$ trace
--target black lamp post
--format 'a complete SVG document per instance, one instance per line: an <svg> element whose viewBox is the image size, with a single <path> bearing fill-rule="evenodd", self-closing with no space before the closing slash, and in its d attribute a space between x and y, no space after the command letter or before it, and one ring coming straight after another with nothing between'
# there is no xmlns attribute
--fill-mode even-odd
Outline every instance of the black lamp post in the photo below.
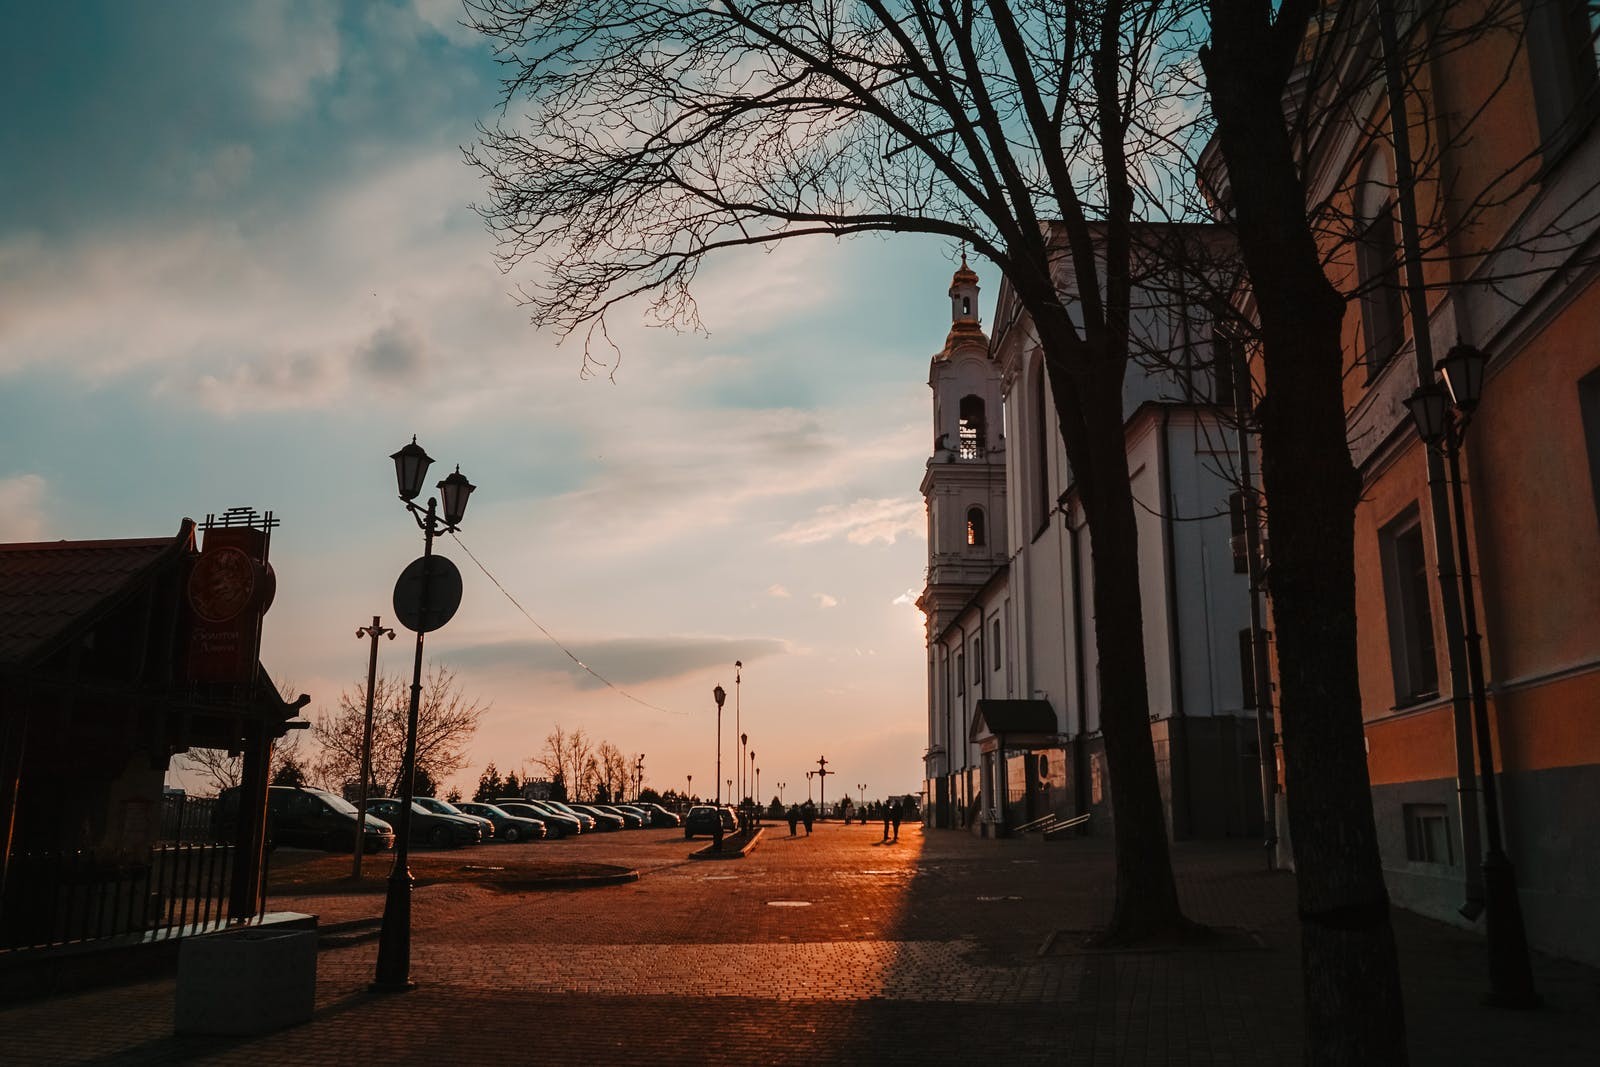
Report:
<svg viewBox="0 0 1600 1067"><path fill-rule="evenodd" d="M637 802L642 799L642 772L644 761L644 754L640 753L636 759L635 770L635 801Z"/></svg>
<svg viewBox="0 0 1600 1067"><path fill-rule="evenodd" d="M717 740L716 773L715 783L717 794L715 803L720 807L721 773L721 718L722 710L725 700L725 691L719 684L712 690L717 709Z"/></svg>
<svg viewBox="0 0 1600 1067"><path fill-rule="evenodd" d="M415 503L432 460L414 439L393 455L399 496L424 534L424 549L412 682L405 742L395 860L387 888L373 991L403 991L415 987L409 974L412 878L408 862L414 786L416 746L425 632L433 628L428 617L436 610L430 601L430 576L433 538L439 533L457 531L474 487L458 469L437 484L443 503L443 518L437 516L438 498L429 497L425 510Z"/></svg>
<svg viewBox="0 0 1600 1067"><path fill-rule="evenodd" d="M741 752L746 739L742 731L742 721L740 701L742 666L742 660L736 660L735 693L736 717L735 730L741 741ZM736 763L736 776L740 781L739 795L745 793L743 759ZM729 796L731 801L736 800L733 796Z"/></svg>
<svg viewBox="0 0 1600 1067"><path fill-rule="evenodd" d="M1481 397L1486 356L1472 345L1457 343L1439 365L1445 388L1434 382L1419 386L1405 402L1418 433L1427 446L1440 452L1448 464L1463 630L1487 844L1482 866L1485 898L1485 928L1490 970L1489 1004L1510 1007L1535 1007L1541 1002L1534 988L1514 868L1504 850L1485 691L1480 636L1477 623L1459 456L1466 430Z"/></svg>

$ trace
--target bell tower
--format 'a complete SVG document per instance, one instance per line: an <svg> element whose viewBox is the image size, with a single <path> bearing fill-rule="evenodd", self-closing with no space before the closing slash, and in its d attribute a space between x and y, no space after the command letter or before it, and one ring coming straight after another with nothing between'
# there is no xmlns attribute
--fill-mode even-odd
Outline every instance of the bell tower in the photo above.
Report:
<svg viewBox="0 0 1600 1067"><path fill-rule="evenodd" d="M964 257L949 286L952 321L943 348L932 357L928 382L933 394L933 446L921 485L928 518L928 581L918 603L927 618L929 639L938 634L1006 559L1007 533L1001 371L991 354L978 311L979 279Z"/></svg>

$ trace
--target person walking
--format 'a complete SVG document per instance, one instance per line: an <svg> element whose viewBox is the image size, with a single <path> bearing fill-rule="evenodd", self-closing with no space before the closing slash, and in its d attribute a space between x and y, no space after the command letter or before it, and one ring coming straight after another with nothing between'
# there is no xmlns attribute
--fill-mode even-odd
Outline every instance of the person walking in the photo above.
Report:
<svg viewBox="0 0 1600 1067"><path fill-rule="evenodd" d="M901 801L897 800L892 803L890 808L891 818L893 829L893 841L897 843L900 825L904 814Z"/></svg>
<svg viewBox="0 0 1600 1067"><path fill-rule="evenodd" d="M889 808L883 805L882 810L883 833L881 841L887 843L889 839L891 824L891 816Z"/></svg>
<svg viewBox="0 0 1600 1067"><path fill-rule="evenodd" d="M801 817L801 813L798 805L791 805L787 813L787 820L789 827L789 836L797 836L797 826Z"/></svg>
<svg viewBox="0 0 1600 1067"><path fill-rule="evenodd" d="M815 806L808 800L807 804L802 810L802 816L807 837L811 835L815 818Z"/></svg>

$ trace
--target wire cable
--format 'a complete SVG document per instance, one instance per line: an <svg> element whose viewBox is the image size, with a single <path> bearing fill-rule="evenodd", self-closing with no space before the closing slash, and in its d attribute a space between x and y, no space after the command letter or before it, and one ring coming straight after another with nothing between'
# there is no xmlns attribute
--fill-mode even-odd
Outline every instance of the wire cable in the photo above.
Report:
<svg viewBox="0 0 1600 1067"><path fill-rule="evenodd" d="M676 711L658 706L634 695L607 679L581 660L557 638L531 615L459 537L456 532L451 531L452 538L482 572L518 611L577 666L594 678L623 697L644 707L667 714L686 716L688 712Z"/></svg>

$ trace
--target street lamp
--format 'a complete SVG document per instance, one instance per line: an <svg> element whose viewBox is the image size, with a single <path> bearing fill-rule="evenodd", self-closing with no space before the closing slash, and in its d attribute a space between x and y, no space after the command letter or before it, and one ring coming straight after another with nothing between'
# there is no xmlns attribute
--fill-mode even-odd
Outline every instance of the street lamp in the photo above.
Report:
<svg viewBox="0 0 1600 1067"><path fill-rule="evenodd" d="M1458 342L1439 364L1445 388L1436 383L1421 384L1405 402L1419 436L1428 447L1440 452L1448 463L1462 622L1487 843L1482 863L1485 900L1485 928L1490 974L1489 1004L1511 1007L1533 1007L1542 1002L1534 989L1514 868L1504 849L1486 701L1481 651L1481 636L1478 632L1459 456L1467 427L1480 400L1486 356L1474 346Z"/></svg>
<svg viewBox="0 0 1600 1067"><path fill-rule="evenodd" d="M821 818L826 818L825 781L827 775L839 773L827 770L827 761L825 756L819 756L818 762L819 768L816 773L819 780L819 802L820 814Z"/></svg>
<svg viewBox="0 0 1600 1067"><path fill-rule="evenodd" d="M864 822L865 805L864 798L865 783L858 783L857 786L860 799L860 808L858 817Z"/></svg>
<svg viewBox="0 0 1600 1067"><path fill-rule="evenodd" d="M358 786L356 832L353 856L352 879L361 878L362 861L365 849L366 810L371 769L371 752L373 724L375 680L379 637L385 636L392 641L396 635L396 630L382 626L380 616L374 615L370 626L358 627L355 635L359 638L370 638L370 650L361 756L360 780Z"/></svg>
<svg viewBox="0 0 1600 1067"><path fill-rule="evenodd" d="M692 803L692 773L685 776L687 782L685 800L686 803Z"/></svg>
<svg viewBox="0 0 1600 1067"><path fill-rule="evenodd" d="M746 791L744 795L754 802L755 798L752 792L753 788L753 773L755 766L756 755L752 750L748 752L749 766L749 773L746 774Z"/></svg>
<svg viewBox="0 0 1600 1067"><path fill-rule="evenodd" d="M742 666L742 660L736 660L735 665L736 670L735 683L736 713L736 721L735 728L741 739L741 747L744 743L745 738L742 732L742 723L740 711L740 690ZM743 777L742 760L736 769L736 776ZM745 791L741 786L740 793Z"/></svg>
<svg viewBox="0 0 1600 1067"><path fill-rule="evenodd" d="M725 699L725 691L719 684L712 690L717 709L717 754L716 758L717 776L715 780L718 790L715 804L720 805L721 759L721 714Z"/></svg>
<svg viewBox="0 0 1600 1067"><path fill-rule="evenodd" d="M401 622L416 633L413 673L401 776L401 790L395 860L387 887L373 991L404 991L414 987L410 977L411 896L414 883L408 864L414 790L417 733L425 633L445 625L460 603L460 574L447 559L432 556L434 536L459 529L473 486L459 469L436 484L443 502L443 517L438 516L439 498L429 497L425 510L415 503L432 460L414 439L393 455L399 496L424 534L424 555L405 570L396 588L395 607Z"/></svg>
<svg viewBox="0 0 1600 1067"><path fill-rule="evenodd" d="M805 772L807 781L808 791L808 804L810 804L812 800L811 782L816 772L812 771Z"/></svg>
<svg viewBox="0 0 1600 1067"><path fill-rule="evenodd" d="M780 800L780 807L784 807L784 800L783 795L787 785L787 783L783 781L779 781L777 784L777 788L779 792Z"/></svg>
<svg viewBox="0 0 1600 1067"><path fill-rule="evenodd" d="M637 757L635 766L636 776L635 801L637 802L642 799L642 772L644 761L644 754L640 753Z"/></svg>

